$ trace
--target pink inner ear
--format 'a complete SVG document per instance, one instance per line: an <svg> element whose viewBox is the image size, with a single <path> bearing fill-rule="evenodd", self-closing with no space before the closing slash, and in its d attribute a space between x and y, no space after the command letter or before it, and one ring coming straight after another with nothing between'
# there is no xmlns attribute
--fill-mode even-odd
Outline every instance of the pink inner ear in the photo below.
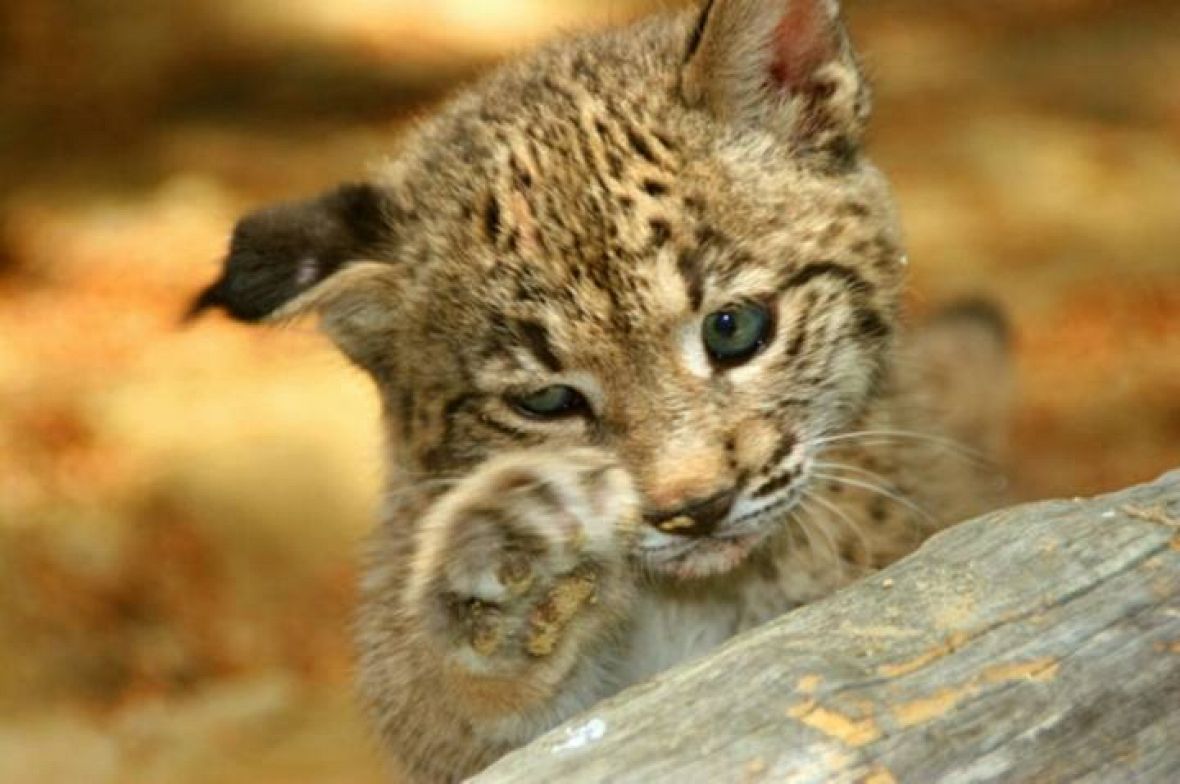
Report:
<svg viewBox="0 0 1180 784"><path fill-rule="evenodd" d="M836 57L837 44L834 33L834 22L825 6L824 0L789 0L786 12L775 31L774 42L775 55L771 65L771 76L776 84L790 91L797 91L806 86L819 68Z"/></svg>

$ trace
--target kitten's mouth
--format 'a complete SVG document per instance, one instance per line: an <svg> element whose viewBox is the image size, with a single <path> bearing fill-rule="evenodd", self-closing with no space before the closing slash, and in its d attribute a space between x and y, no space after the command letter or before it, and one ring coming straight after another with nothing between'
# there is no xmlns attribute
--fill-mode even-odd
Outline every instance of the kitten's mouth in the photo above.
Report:
<svg viewBox="0 0 1180 784"><path fill-rule="evenodd" d="M681 579L694 579L725 574L737 568L761 545L781 530L790 510L798 500L798 492L790 491L781 498L730 522L713 535L703 537L661 536L658 543L654 542L641 548L641 556L645 566L653 572Z"/></svg>
<svg viewBox="0 0 1180 784"><path fill-rule="evenodd" d="M680 579L694 579L726 574L741 566L757 549L786 528L795 508L804 498L810 473L812 456L805 440L799 439L792 450L770 475L748 489L730 511L731 518L719 524L710 535L693 537L671 534L653 529L649 530L639 550L640 559L650 572Z"/></svg>

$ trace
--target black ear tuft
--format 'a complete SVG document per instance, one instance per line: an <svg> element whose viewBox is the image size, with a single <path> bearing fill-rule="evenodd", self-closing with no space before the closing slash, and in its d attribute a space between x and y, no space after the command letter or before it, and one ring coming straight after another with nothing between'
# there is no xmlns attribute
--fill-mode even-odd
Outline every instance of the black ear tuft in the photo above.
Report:
<svg viewBox="0 0 1180 784"><path fill-rule="evenodd" d="M260 210L241 219L235 228L222 276L198 296L187 314L190 319L212 308L221 308L237 319L249 322L261 321L295 298L339 271L345 264L373 254L388 237L391 229L386 200L375 186L364 184L347 184L312 200L282 204Z"/></svg>

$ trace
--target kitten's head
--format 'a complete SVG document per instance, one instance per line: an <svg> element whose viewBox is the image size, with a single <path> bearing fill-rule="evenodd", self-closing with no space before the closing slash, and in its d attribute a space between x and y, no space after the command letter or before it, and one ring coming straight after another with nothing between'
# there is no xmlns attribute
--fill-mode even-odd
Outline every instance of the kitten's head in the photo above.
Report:
<svg viewBox="0 0 1180 784"><path fill-rule="evenodd" d="M249 321L316 312L341 350L376 379L384 401L395 465L417 475L454 475L495 453L537 445L595 445L614 452L637 480L650 522L642 543L649 567L685 577L727 571L778 527L807 482L809 460L820 440L848 427L871 405L886 375L903 261L886 186L859 151L869 98L833 3L822 0L714 0L690 15L553 46L490 77L415 131L395 160L367 184L347 185L312 201L282 205L247 216L236 229L224 275L198 301Z"/></svg>

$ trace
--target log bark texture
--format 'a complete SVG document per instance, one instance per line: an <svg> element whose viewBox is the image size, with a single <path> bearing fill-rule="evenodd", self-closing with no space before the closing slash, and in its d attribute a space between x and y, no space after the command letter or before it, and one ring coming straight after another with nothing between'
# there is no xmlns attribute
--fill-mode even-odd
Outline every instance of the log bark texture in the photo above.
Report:
<svg viewBox="0 0 1180 784"><path fill-rule="evenodd" d="M1147 485L1091 500L1055 501L1012 508L954 527L929 540L919 551L869 579L737 638L715 653L618 695L507 757L474 779L479 782L795 782L1180 781L1180 470Z"/></svg>

